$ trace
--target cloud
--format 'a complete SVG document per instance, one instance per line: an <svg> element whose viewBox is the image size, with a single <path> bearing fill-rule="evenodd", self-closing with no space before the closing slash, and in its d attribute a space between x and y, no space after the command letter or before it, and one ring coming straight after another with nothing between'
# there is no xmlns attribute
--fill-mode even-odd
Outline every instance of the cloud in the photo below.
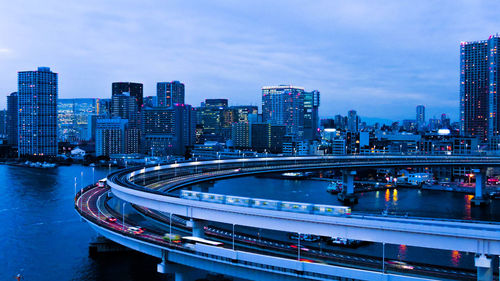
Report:
<svg viewBox="0 0 500 281"><path fill-rule="evenodd" d="M262 85L289 83L321 91L320 115L329 116L355 109L363 116L398 119L413 118L416 104L425 103L430 116L446 112L456 119L458 115L458 102L459 42L465 40L481 40L498 31L500 22L496 14L500 5L493 2L473 2L451 1L445 2L421 1L416 5L410 1L310 1L216 1L192 3L188 1L64 1L48 0L43 2L28 0L22 6L13 2L6 2L0 11L0 46L8 47L9 52L0 52L0 92L7 94L16 89L16 71L34 69L40 65L50 66L60 76L60 97L109 97L112 81L136 81L144 83L145 95L154 95L157 81L179 80L186 83L187 101L197 106L204 98L222 97L229 98L231 104L260 103ZM5 98L1 98L0 107L5 104Z"/></svg>

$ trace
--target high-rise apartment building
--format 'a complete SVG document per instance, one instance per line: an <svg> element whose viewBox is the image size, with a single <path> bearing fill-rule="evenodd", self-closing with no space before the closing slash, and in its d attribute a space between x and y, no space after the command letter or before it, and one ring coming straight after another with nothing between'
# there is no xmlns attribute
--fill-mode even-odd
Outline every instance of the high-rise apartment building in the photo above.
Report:
<svg viewBox="0 0 500 281"><path fill-rule="evenodd" d="M49 67L39 67L37 71L23 71L18 73L18 156L32 155L45 156L53 156L57 155L58 148L57 133L57 106L58 84L57 73L51 72Z"/></svg>
<svg viewBox="0 0 500 281"><path fill-rule="evenodd" d="M461 134L468 136L477 136L482 143L490 139L490 148L497 149L497 144L499 143L500 119L498 115L498 110L500 103L500 99L498 99L498 66L499 56L498 49L500 41L500 37L497 35L491 37L487 40L470 42L462 42L460 46L460 116Z"/></svg>
<svg viewBox="0 0 500 281"><path fill-rule="evenodd" d="M416 108L416 120L418 129L421 130L425 125L426 120L425 117L425 106L423 105L418 105Z"/></svg>
<svg viewBox="0 0 500 281"><path fill-rule="evenodd" d="M18 93L13 91L7 98L7 124L7 140L8 144L14 147L17 147L18 141Z"/></svg>
<svg viewBox="0 0 500 281"><path fill-rule="evenodd" d="M157 101L158 107L170 107L176 104L185 104L185 85L178 81L173 81L171 82L157 82Z"/></svg>

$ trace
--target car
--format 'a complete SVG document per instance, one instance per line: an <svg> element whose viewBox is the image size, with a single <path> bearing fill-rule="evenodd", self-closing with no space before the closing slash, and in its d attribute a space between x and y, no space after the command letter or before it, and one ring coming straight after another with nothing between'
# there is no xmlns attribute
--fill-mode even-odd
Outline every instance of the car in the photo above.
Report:
<svg viewBox="0 0 500 281"><path fill-rule="evenodd" d="M173 234L167 233L163 236L163 240L174 243L181 243L181 236L177 234Z"/></svg>
<svg viewBox="0 0 500 281"><path fill-rule="evenodd" d="M114 217L108 217L107 216L106 221L109 222L113 223L117 221L118 220Z"/></svg>
<svg viewBox="0 0 500 281"><path fill-rule="evenodd" d="M394 267L402 269L413 270L414 268L414 267L404 262L395 260L389 260L385 262L387 264Z"/></svg>
<svg viewBox="0 0 500 281"><path fill-rule="evenodd" d="M292 245L291 243L290 248L297 249L298 249L298 246L293 244ZM307 251L305 252L309 251L309 249L304 247L301 247L300 250L303 251Z"/></svg>
<svg viewBox="0 0 500 281"><path fill-rule="evenodd" d="M130 233L137 234L141 234L145 231L141 229L142 228L136 227L128 227L127 231Z"/></svg>

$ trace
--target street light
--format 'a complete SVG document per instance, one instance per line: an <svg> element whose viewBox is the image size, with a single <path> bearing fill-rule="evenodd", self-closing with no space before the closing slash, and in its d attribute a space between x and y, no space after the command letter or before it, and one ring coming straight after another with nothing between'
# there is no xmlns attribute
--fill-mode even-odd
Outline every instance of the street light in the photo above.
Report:
<svg viewBox="0 0 500 281"><path fill-rule="evenodd" d="M382 270L384 274L385 272L385 242L383 242L383 246L382 261Z"/></svg>
<svg viewBox="0 0 500 281"><path fill-rule="evenodd" d="M300 238L301 234L299 232L298 234L298 248L297 246L298 250L298 261L300 261L300 249L301 247L300 242Z"/></svg>
<svg viewBox="0 0 500 281"><path fill-rule="evenodd" d="M123 214L122 219L122 229L125 230L125 225L124 220L125 216L125 212L124 210L126 202L125 201L122 205L122 216Z"/></svg>
<svg viewBox="0 0 500 281"><path fill-rule="evenodd" d="M93 177L92 183L95 183L95 167L92 167Z"/></svg>
<svg viewBox="0 0 500 281"><path fill-rule="evenodd" d="M232 245L233 243L232 248L234 252L235 249L235 225L233 222L232 227Z"/></svg>
<svg viewBox="0 0 500 281"><path fill-rule="evenodd" d="M171 234L172 236L172 213L170 213L169 216L169 236L172 237Z"/></svg>

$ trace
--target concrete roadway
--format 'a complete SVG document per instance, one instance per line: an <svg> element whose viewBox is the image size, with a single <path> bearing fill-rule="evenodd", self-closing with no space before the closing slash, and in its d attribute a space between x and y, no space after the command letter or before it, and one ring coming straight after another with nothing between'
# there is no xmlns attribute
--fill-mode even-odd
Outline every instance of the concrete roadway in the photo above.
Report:
<svg viewBox="0 0 500 281"><path fill-rule="evenodd" d="M123 224L121 215L107 206L106 201L108 189L100 188L92 188L78 197L75 205L84 212L98 219L107 227L118 232L127 232L129 227L136 226L142 222L129 218L133 216L126 216ZM363 269L367 269L379 271L382 267L381 260L373 257L345 253L314 247L306 243L306 246L301 246L301 259L305 261L338 265ZM235 248L242 250L289 258L297 260L297 243L290 243L282 241L273 240L266 237L258 237L247 233L235 232ZM412 269L406 269L389 264L386 260L386 271L417 276L426 276L440 279L461 280L476 280L476 275L469 271L463 271L459 269L439 267L421 264L411 264ZM135 235L141 238L172 247L182 248L182 245L168 243L162 239L163 235L168 232L168 217L158 212L148 210L144 213L151 220L161 222L163 226L150 227L143 233ZM204 231L210 239L224 242L226 248L232 248L232 232L222 228L213 226L207 226ZM189 232L180 218L172 219L173 232L182 236ZM110 217L115 217L117 221L113 222L106 221Z"/></svg>

